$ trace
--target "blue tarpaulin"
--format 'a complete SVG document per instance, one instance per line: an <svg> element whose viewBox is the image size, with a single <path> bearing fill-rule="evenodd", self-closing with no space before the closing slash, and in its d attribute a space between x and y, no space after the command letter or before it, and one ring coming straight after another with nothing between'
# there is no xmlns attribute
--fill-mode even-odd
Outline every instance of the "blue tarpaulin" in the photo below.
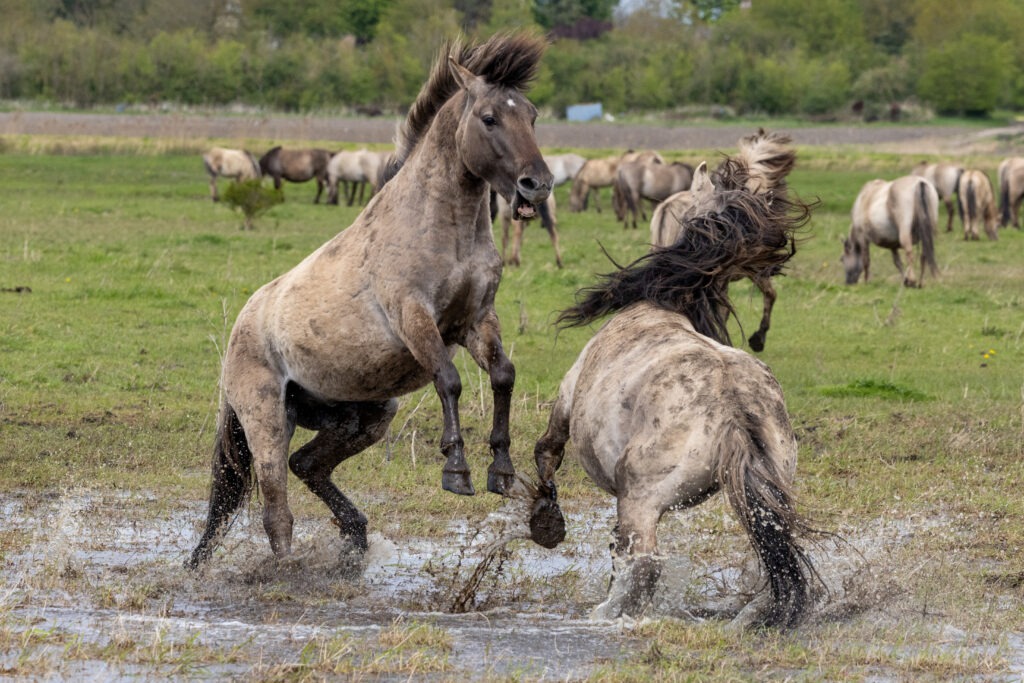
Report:
<svg viewBox="0 0 1024 683"><path fill-rule="evenodd" d="M587 103L568 106L566 109L566 118L570 121L588 121L602 118L602 107L601 103Z"/></svg>

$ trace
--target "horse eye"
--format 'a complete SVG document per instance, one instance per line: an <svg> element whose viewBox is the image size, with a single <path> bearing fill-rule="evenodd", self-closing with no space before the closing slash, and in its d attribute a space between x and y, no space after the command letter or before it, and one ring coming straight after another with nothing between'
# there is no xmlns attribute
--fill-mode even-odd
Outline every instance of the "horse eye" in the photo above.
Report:
<svg viewBox="0 0 1024 683"><path fill-rule="evenodd" d="M484 115L482 118L483 123L488 127L492 127L497 125L497 121L495 117L491 115Z"/></svg>

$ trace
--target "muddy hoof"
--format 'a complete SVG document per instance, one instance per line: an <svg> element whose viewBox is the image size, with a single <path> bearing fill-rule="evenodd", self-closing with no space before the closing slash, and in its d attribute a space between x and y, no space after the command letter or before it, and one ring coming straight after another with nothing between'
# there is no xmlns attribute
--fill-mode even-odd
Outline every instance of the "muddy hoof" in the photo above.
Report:
<svg viewBox="0 0 1024 683"><path fill-rule="evenodd" d="M500 472L494 469L493 464L488 471L488 477L487 490L492 493L503 495L511 491L515 480L515 474L511 472Z"/></svg>
<svg viewBox="0 0 1024 683"><path fill-rule="evenodd" d="M456 494L470 496L475 495L475 490L472 483L469 472L455 472L443 471L442 478L442 487L443 489Z"/></svg>
<svg viewBox="0 0 1024 683"><path fill-rule="evenodd" d="M761 352L764 348L766 335L760 332L757 332L749 338L748 342L752 350L756 352Z"/></svg>
<svg viewBox="0 0 1024 683"><path fill-rule="evenodd" d="M343 541L353 549L361 553L368 550L367 523L364 521L345 523L340 522L336 518L332 518L330 522L340 529L340 534Z"/></svg>
<svg viewBox="0 0 1024 683"><path fill-rule="evenodd" d="M545 498L541 498L534 502L529 522L531 535L531 539L540 546L550 549L556 547L565 537L565 521L557 501Z"/></svg>

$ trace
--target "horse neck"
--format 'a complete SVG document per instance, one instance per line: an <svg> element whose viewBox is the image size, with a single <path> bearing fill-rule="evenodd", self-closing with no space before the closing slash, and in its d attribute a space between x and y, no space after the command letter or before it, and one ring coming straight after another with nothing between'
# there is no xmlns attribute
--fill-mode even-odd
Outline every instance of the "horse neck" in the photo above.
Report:
<svg viewBox="0 0 1024 683"><path fill-rule="evenodd" d="M488 189L486 181L472 174L461 161L457 147L456 134L459 122L457 113L461 108L461 93L448 101L437 113L430 127L404 165L403 170L407 182L414 183L419 189L417 193L423 200L423 210L426 215L437 212L446 218L440 225L451 224L456 231L472 233L479 229L478 220L485 202L488 198ZM486 227L489 234L489 222Z"/></svg>

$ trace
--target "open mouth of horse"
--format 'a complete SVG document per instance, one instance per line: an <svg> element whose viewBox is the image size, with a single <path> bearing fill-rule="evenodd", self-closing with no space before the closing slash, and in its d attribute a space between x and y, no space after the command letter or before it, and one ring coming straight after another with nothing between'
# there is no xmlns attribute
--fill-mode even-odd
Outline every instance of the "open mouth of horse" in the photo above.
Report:
<svg viewBox="0 0 1024 683"><path fill-rule="evenodd" d="M517 220L531 220L537 216L537 207L517 191L511 203L513 215Z"/></svg>

